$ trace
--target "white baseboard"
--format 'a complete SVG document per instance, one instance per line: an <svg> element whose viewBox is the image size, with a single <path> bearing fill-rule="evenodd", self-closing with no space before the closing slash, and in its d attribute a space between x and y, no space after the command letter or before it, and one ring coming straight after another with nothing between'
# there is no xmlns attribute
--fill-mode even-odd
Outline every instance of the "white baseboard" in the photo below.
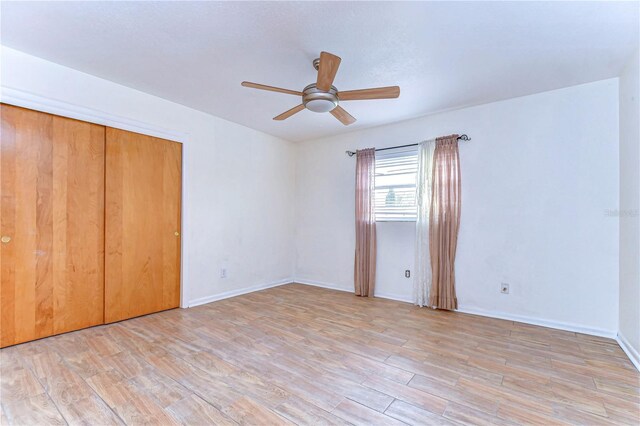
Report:
<svg viewBox="0 0 640 426"><path fill-rule="evenodd" d="M413 304L413 300L410 297L388 293L383 293L375 292L375 297L380 298L403 302Z"/></svg>
<svg viewBox="0 0 640 426"><path fill-rule="evenodd" d="M633 364L636 368L636 369L640 371L640 354L630 343L624 336L621 332L618 332L616 339L619 345L629 358Z"/></svg>
<svg viewBox="0 0 640 426"><path fill-rule="evenodd" d="M311 280L301 279L295 279L295 282L298 283L318 287L341 291L348 292L353 292L353 288L346 288L338 286L337 285L328 283ZM380 298L409 303L413 301L409 298L404 296L387 293L383 293L375 292L375 297Z"/></svg>
<svg viewBox="0 0 640 426"><path fill-rule="evenodd" d="M298 278L294 279L295 284L296 283L313 286L318 287L335 290L346 292L352 292L353 290L349 288L340 287L334 284L317 281L304 279L299 279Z"/></svg>
<svg viewBox="0 0 640 426"><path fill-rule="evenodd" d="M185 308L193 307L241 295L258 291L283 285L292 283L294 279L285 279L282 280L256 285L240 289L234 290L194 299L188 302Z"/></svg>
<svg viewBox="0 0 640 426"><path fill-rule="evenodd" d="M459 307L458 312L486 317L506 320L528 324L556 329L590 335L615 339L617 335L615 331L597 328L583 326L575 324L543 319L500 312L490 311L474 308Z"/></svg>
<svg viewBox="0 0 640 426"><path fill-rule="evenodd" d="M574 324L548 320L493 311L481 310L482 309L460 307L457 311L458 312L492 318L518 322L556 329L609 338L616 339L616 331L587 327ZM353 289L345 289L334 284L304 279L296 279L295 282L308 285L330 289L351 292ZM376 293L375 297L383 298L408 303L413 303L410 297L396 295L385 293Z"/></svg>

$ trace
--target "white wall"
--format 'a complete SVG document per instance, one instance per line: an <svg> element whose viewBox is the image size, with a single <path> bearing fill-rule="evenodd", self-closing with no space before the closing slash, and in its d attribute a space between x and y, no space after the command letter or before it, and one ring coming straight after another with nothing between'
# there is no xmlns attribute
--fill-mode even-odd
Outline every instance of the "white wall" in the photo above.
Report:
<svg viewBox="0 0 640 426"><path fill-rule="evenodd" d="M640 90L639 78L640 74L639 55L637 51L621 74L619 91L620 113L620 271L620 302L619 325L620 334L635 351L634 356L637 364L640 368L640 336L640 219L639 215L640 203L640 110L639 106Z"/></svg>
<svg viewBox="0 0 640 426"><path fill-rule="evenodd" d="M173 135L184 143L183 305L196 303L279 282L287 282L294 274L297 280L351 290L353 271L353 187L355 159L345 156L345 149L392 146L455 132L468 133L474 140L461 146L463 181L463 212L457 263L458 293L461 309L603 334L614 333L618 328L618 277L631 271L619 257L618 232L628 228L604 212L626 205L632 191L619 190L617 171L619 166L637 174L636 165L622 166L628 155L618 158L618 79L613 79L421 118L296 145L228 121L89 75L3 47L1 84L4 99L21 94L27 107L40 97L50 99L38 109L67 108L75 118L110 117L122 127L162 136ZM413 269L413 223L379 223L378 295L410 300L412 280L404 278L404 269ZM625 295L638 289L632 286L624 290L620 321L637 324L637 306L628 310ZM633 125L621 117L621 125L633 141ZM511 283L511 295L499 294L500 282ZM626 89L636 79L622 78L621 93L632 93ZM220 279L219 270L226 267L229 278ZM383 107L393 108L393 101L380 101ZM637 103L635 138L637 143Z"/></svg>
<svg viewBox="0 0 640 426"><path fill-rule="evenodd" d="M118 123L131 123L120 127L165 137L172 134L183 143L183 305L212 299L258 286L290 281L293 271L293 214L294 149L292 143L150 95L7 48L1 48L1 80L3 100L11 99L28 107L35 107L38 97L50 99L37 109L55 111L68 108L69 116L109 124L109 120L102 120L96 117L112 116ZM227 268L228 278L220 279L221 267ZM61 101L55 109L51 100Z"/></svg>
<svg viewBox="0 0 640 426"><path fill-rule="evenodd" d="M354 159L344 155L347 149L401 145L440 135L467 132L473 141L461 145L463 203L456 269L458 298L460 309L613 336L618 328L618 217L606 215L606 211L618 209L618 79L602 81L425 117L399 123L298 144L296 165L296 280L345 289L352 289L354 238ZM406 299L411 297L412 280L404 278L404 270L413 267L414 245L413 223L378 223L378 264L377 295ZM510 283L510 295L504 295L499 292L501 281ZM393 101L381 101L381 107L393 108Z"/></svg>

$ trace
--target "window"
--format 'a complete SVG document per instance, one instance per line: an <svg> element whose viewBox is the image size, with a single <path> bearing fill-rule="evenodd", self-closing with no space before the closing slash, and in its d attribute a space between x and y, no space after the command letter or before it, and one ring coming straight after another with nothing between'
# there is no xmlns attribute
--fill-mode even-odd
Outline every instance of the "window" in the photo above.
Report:
<svg viewBox="0 0 640 426"><path fill-rule="evenodd" d="M375 211L376 221L416 221L416 215L417 148L409 150L389 150L376 153L375 174Z"/></svg>

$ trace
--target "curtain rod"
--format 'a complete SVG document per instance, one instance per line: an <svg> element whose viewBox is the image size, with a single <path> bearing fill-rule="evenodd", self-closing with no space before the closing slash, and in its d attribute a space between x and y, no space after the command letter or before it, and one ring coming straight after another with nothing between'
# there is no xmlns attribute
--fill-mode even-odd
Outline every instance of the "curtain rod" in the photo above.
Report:
<svg viewBox="0 0 640 426"><path fill-rule="evenodd" d="M397 146L375 149L376 152L379 151L401 148L407 147L416 146L419 144L417 143L413 143L415 144L410 144ZM462 134L456 139L463 141L470 141L471 139L466 134ZM345 151L348 156L351 157L355 155L357 153L354 151Z"/></svg>

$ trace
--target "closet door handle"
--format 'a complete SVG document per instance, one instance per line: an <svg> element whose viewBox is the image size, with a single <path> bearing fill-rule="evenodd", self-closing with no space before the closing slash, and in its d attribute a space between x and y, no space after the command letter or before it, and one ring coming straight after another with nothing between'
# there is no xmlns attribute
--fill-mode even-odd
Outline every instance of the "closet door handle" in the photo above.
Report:
<svg viewBox="0 0 640 426"><path fill-rule="evenodd" d="M180 234L177 230L175 233L174 231L174 234L176 237L181 235Z"/></svg>
<svg viewBox="0 0 640 426"><path fill-rule="evenodd" d="M2 236L0 239L0 240L3 244L7 244L11 241L11 237L9 236Z"/></svg>

